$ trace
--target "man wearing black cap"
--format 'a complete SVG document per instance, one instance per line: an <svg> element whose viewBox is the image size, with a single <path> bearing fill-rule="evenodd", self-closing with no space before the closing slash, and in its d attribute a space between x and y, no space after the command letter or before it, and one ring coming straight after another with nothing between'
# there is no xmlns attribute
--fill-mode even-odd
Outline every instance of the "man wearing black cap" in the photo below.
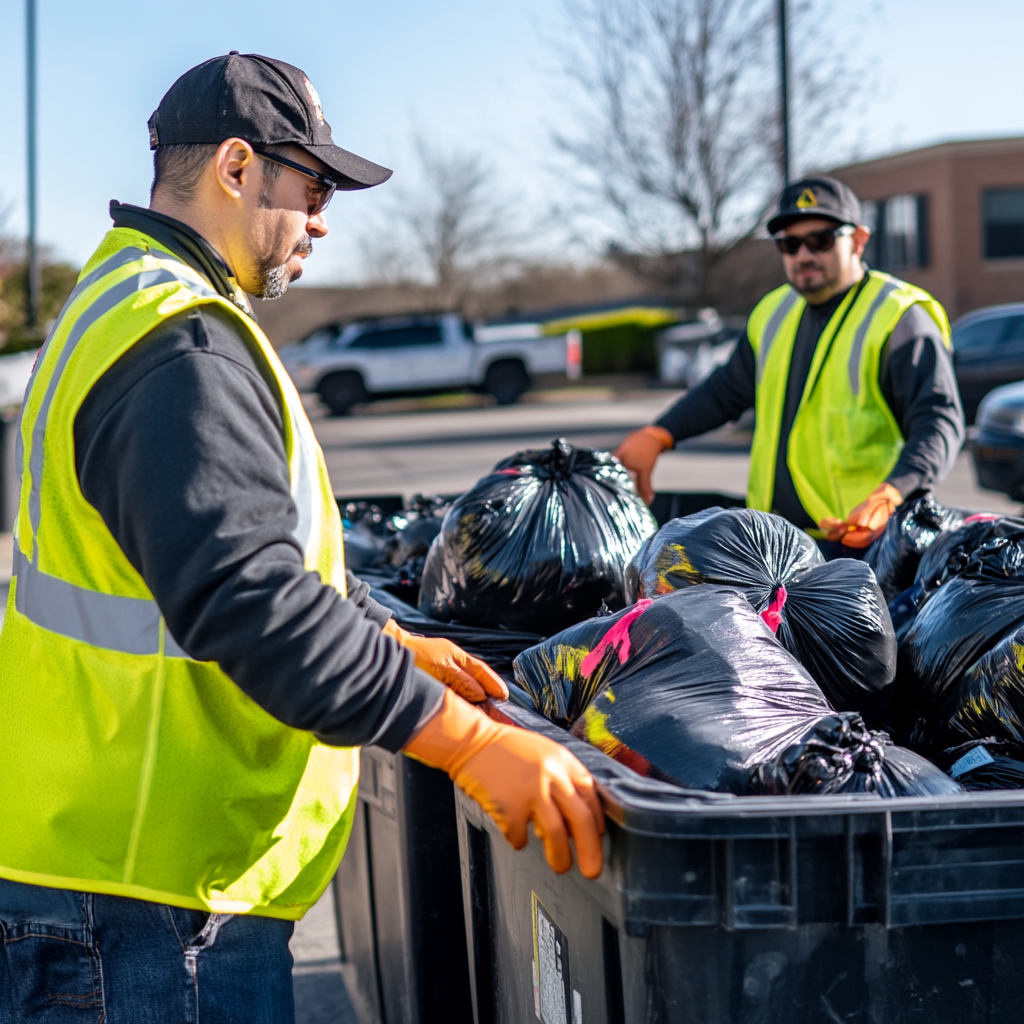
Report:
<svg viewBox="0 0 1024 1024"><path fill-rule="evenodd" d="M654 497L650 477L659 454L681 440L717 428L754 408L756 415L747 506L777 513L817 537L826 557L859 556L882 531L896 506L913 491L930 486L949 472L965 438L963 415L952 366L948 319L942 307L928 293L896 278L866 268L861 259L871 231L861 223L860 201L844 183L830 177L813 177L788 186L768 227L781 254L789 284L769 293L754 310L729 362L671 406L657 422L628 436L615 454L637 477L638 489L648 502Z"/></svg>
<svg viewBox="0 0 1024 1024"><path fill-rule="evenodd" d="M226 1021L285 1024L293 1017L288 941L294 924L319 897L335 873L354 818L359 745L376 744L443 769L491 814L514 846L523 847L532 821L555 871L571 867L571 835L583 874L601 873L603 816L592 778L566 749L535 734L494 722L466 701L508 695L500 677L448 641L409 636L345 569L340 519L320 449L298 395L251 311L245 292L270 299L284 292L327 227L324 211L335 189L356 190L384 182L392 172L334 146L316 91L299 68L263 57L233 53L193 68L174 84L149 122L156 169L150 209L111 204L114 226L87 265L37 359L18 432L22 493L15 533L14 572L0 654L0 1021Z"/></svg>

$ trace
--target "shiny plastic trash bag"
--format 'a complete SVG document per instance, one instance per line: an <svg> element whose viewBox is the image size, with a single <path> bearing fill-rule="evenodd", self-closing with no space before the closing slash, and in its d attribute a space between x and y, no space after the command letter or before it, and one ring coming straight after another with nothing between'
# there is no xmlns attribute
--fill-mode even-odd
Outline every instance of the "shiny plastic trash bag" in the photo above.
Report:
<svg viewBox="0 0 1024 1024"><path fill-rule="evenodd" d="M944 751L934 758L935 764L950 775L967 791L1018 789L1024 788L1024 746L1009 740L987 737L982 739L975 739Z"/></svg>
<svg viewBox="0 0 1024 1024"><path fill-rule="evenodd" d="M915 716L935 725L940 718L943 706L959 686L968 668L1010 631L1024 623L1024 532L1016 532L1010 536L994 538L974 552L968 564L955 576L942 584L926 601L907 631L898 651L896 684L893 700L893 711L896 723L904 723Z"/></svg>
<svg viewBox="0 0 1024 1024"><path fill-rule="evenodd" d="M941 535L922 555L915 577L928 594L964 570L977 550L992 540L1013 535L1024 531L1024 519L999 515L992 513L977 513L967 517L959 527Z"/></svg>
<svg viewBox="0 0 1024 1024"><path fill-rule="evenodd" d="M963 523L964 517L958 510L947 508L936 501L928 492L916 497L912 495L899 506L889 520L883 533L867 550L864 560L874 571L881 590L887 602L891 601L913 584L922 555L944 533L957 528Z"/></svg>
<svg viewBox="0 0 1024 1024"><path fill-rule="evenodd" d="M457 620L472 625L538 632L545 636L597 613L603 602L611 609L624 607L624 569L645 538L656 531L656 524L622 465L608 452L577 448L559 439L547 450L520 452L502 462L453 504L427 557L420 594L419 610L441 621Z"/></svg>
<svg viewBox="0 0 1024 1024"><path fill-rule="evenodd" d="M688 585L711 583L737 587L765 620L783 645L809 671L835 709L861 713L871 727L880 727L886 711L894 677L896 653L895 639L885 602L870 568L859 560L840 558L826 564L812 538L781 517L754 510L716 508L668 522L642 546L627 570L627 598L654 597Z"/></svg>
<svg viewBox="0 0 1024 1024"><path fill-rule="evenodd" d="M767 625L738 590L712 585L671 592L656 600L646 599L619 613L581 623L522 653L514 663L516 684L530 696L539 711L639 773L690 788L744 794L767 792L864 792L892 795L913 784L915 792L958 792L948 777L914 757L915 772L887 770L886 763L893 749L880 734L869 733L858 714L836 714L805 669L776 641Z"/></svg>
<svg viewBox="0 0 1024 1024"><path fill-rule="evenodd" d="M961 682L952 692L937 718L935 743L948 747L969 738L994 737L1009 740L1024 745L1024 625L1010 631L967 669Z"/></svg>

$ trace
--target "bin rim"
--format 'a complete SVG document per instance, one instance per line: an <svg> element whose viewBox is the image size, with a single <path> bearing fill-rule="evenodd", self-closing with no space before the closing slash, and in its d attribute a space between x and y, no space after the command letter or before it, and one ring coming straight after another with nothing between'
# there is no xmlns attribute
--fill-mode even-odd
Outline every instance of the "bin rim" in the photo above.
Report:
<svg viewBox="0 0 1024 1024"><path fill-rule="evenodd" d="M746 796L686 789L639 775L594 747L566 732L537 712L491 698L487 710L496 719L543 734L568 748L594 776L608 817L627 833L655 838L735 833L747 821L756 833L788 831L790 819L832 816L888 816L893 831L917 827L923 814L930 828L963 828L972 811L980 812L978 824L988 827L1001 824L1019 826L1024 820L1024 790L972 792L942 796L916 796L885 798L869 794Z"/></svg>

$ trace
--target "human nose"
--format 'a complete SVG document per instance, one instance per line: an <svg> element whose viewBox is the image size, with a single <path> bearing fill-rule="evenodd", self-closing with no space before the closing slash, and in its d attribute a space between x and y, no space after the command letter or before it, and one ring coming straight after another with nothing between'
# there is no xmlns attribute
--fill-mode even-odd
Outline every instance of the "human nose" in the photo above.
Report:
<svg viewBox="0 0 1024 1024"><path fill-rule="evenodd" d="M322 238L328 234L329 228L325 212L321 211L307 220L307 234L314 238Z"/></svg>

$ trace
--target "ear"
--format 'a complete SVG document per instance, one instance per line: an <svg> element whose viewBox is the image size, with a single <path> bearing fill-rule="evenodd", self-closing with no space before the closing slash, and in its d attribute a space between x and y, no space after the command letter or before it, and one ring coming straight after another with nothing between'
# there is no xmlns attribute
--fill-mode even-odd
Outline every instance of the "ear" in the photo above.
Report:
<svg viewBox="0 0 1024 1024"><path fill-rule="evenodd" d="M214 172L219 186L230 199L237 200L257 185L256 157L251 146L246 140L239 138L232 138L220 143L214 161Z"/></svg>
<svg viewBox="0 0 1024 1024"><path fill-rule="evenodd" d="M853 254L859 257L863 254L865 248L871 236L871 229L864 225L857 225L851 237L853 245Z"/></svg>

